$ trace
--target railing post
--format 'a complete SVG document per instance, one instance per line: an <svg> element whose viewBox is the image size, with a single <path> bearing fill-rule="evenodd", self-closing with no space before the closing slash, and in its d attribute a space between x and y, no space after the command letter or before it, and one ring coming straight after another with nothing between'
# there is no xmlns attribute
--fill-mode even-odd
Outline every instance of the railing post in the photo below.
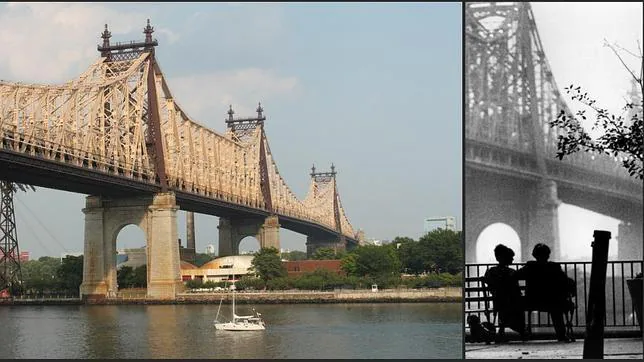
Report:
<svg viewBox="0 0 644 362"><path fill-rule="evenodd" d="M592 258L589 295L588 302L588 308L586 312L586 334L584 340L583 359L603 359L604 353L604 327L605 305L605 287L609 242L611 235L610 231L595 230L593 235L594 239L592 245Z"/></svg>

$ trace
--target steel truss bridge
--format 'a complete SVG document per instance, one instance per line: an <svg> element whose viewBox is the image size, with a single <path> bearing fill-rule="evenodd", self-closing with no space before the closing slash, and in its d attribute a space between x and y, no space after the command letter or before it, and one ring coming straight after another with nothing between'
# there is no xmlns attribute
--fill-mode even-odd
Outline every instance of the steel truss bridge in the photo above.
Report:
<svg viewBox="0 0 644 362"><path fill-rule="evenodd" d="M334 166L330 172L312 172L308 193L304 199L298 199L279 172L275 158L271 152L264 126L266 118L260 103L255 117L234 119L232 106L228 113L226 133L221 134L206 127L190 117L173 96L166 78L155 56L157 41L152 39L153 30L148 21L145 41L110 44L111 35L106 26L102 35L103 44L98 46L101 56L77 78L60 85L25 84L0 80L0 180L93 195L125 197L172 191L181 210L225 217L257 217L278 216L281 226L300 233L324 235L355 246L358 242L357 234L348 219L339 196Z"/></svg>
<svg viewBox="0 0 644 362"><path fill-rule="evenodd" d="M642 180L630 176L622 165L620 158L581 152L566 156L563 160L556 159L557 141L563 130L549 126L548 122L555 119L561 110L571 114L560 92L543 49L530 3L466 3L465 16L465 182L467 255L474 258L476 239L484 228L494 222L505 222L516 230L527 247L541 241L557 244L556 222L546 220L556 216L556 205L562 201L620 219L630 229L619 232L621 240L620 249L627 243L636 250L623 249L627 259L642 254L642 211L643 195ZM530 249L523 259L529 259Z"/></svg>

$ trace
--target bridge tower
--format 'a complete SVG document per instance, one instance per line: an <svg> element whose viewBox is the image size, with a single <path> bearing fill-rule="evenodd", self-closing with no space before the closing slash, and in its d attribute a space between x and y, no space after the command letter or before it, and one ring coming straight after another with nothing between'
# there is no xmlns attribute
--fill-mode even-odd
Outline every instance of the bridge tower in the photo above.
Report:
<svg viewBox="0 0 644 362"><path fill-rule="evenodd" d="M101 298L115 296L118 287L116 280L116 238L119 231L126 225L132 224L140 226L146 235L147 261L147 295L153 298L173 298L184 289L180 274L180 262L177 232L176 213L178 209L174 193L168 191L168 182L166 178L159 109L159 100L157 96L157 80L159 70L155 58L155 47L159 43L151 37L154 30L148 19L147 25L143 30L145 37L144 42L134 42L110 44L111 34L106 25L101 37L104 41L97 48L104 60L106 77L119 75L144 56L146 77L142 77L138 84L133 85L134 89L146 89L147 98L142 110L145 136L145 146L154 168L155 184L159 186L159 192L151 197L133 196L118 197L102 195L91 195L86 198L84 250L83 281L80 288L81 298ZM106 86L102 92L105 99L99 121L104 123L99 127L108 128L119 121L111 116L118 111L117 105L111 105L109 95L116 90ZM103 142L116 141L110 133Z"/></svg>
<svg viewBox="0 0 644 362"><path fill-rule="evenodd" d="M560 250L557 208L561 202L558 197L557 186L546 166L546 148L543 119L550 118L560 103L554 104L558 94L536 31L536 27L529 3L468 3L466 10L465 58L466 66L466 118L466 165L465 180L466 214L465 218L466 252L469 263L476 254L476 239L483 229L494 222L504 222L514 228L522 240L522 260L529 260L533 245L544 243L551 247L553 260L559 260ZM502 163L502 168L525 167L530 169L517 177L507 177L512 173L499 169L495 176L485 170L487 166Z"/></svg>
<svg viewBox="0 0 644 362"><path fill-rule="evenodd" d="M238 142L245 143L259 141L258 150L259 154L258 161L260 188L265 207L270 213L264 218L232 215L219 218L219 256L239 255L239 245L242 239L248 236L254 236L259 242L261 248L273 247L280 251L279 231L280 227L279 220L273 209L271 194L271 182L269 178L266 135L264 129L264 123L266 119L260 102L256 110L258 116L247 118L233 118L234 112L231 104L226 121L229 137ZM259 132L259 138L253 137Z"/></svg>
<svg viewBox="0 0 644 362"><path fill-rule="evenodd" d="M505 223L516 231L521 241L521 256L523 261L532 259L531 252L536 243L544 243L550 246L553 260L561 260L561 247L559 239L558 206L563 202L622 220L620 228L618 255L621 260L642 255L642 183L629 175L614 156L579 152L560 160L556 158L558 139L567 131L550 126L550 121L555 120L561 112L572 115L556 83L541 43L530 3L506 2L466 3L465 18L465 175L464 194L466 205L465 216L466 262L474 262L477 238L486 226L495 223Z"/></svg>
<svg viewBox="0 0 644 362"><path fill-rule="evenodd" d="M9 294L19 293L22 285L22 276L20 264L20 255L17 234L13 201L14 189L14 184L7 181L0 181L0 292L6 288L9 289Z"/></svg>
<svg viewBox="0 0 644 362"><path fill-rule="evenodd" d="M313 164L310 175L313 186L313 193L312 197L315 198L318 191L327 187L332 187L333 213L333 217L336 233L335 237L324 236L315 234L307 235L307 256L312 256L316 249L323 247L328 248L332 248L337 251L346 249L347 245L346 239L342 231L342 227L339 202L339 197L337 187L335 166L331 164L331 172L317 172Z"/></svg>

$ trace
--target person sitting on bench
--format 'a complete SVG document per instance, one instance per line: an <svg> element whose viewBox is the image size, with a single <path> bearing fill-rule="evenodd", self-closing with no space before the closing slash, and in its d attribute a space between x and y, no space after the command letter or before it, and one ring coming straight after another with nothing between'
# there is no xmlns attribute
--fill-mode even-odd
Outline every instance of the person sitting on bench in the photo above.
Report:
<svg viewBox="0 0 644 362"><path fill-rule="evenodd" d="M515 275L517 279L526 281L525 301L527 310L544 311L550 314L554 327L558 341L568 342L569 338L567 337L564 322L564 313L567 309L569 304L567 299L568 287L568 277L563 271L558 263L548 261L551 252L549 247L545 244L539 243L533 249L532 255L536 260L527 262L526 265L518 270Z"/></svg>
<svg viewBox="0 0 644 362"><path fill-rule="evenodd" d="M515 276L516 271L508 267L513 261L514 255L514 251L508 247L502 244L498 244L494 250L495 256L498 262L498 266L492 267L486 271L484 278L486 285L492 296L493 306L493 310L498 313L499 321L499 341L503 341L504 333L504 329L506 326L518 332L521 336L522 340L526 340L523 301L523 297L517 280Z"/></svg>

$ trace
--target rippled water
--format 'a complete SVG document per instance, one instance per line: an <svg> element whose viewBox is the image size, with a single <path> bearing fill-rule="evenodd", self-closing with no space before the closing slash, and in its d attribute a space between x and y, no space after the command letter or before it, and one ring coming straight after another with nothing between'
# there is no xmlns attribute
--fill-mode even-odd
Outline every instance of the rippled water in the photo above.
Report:
<svg viewBox="0 0 644 362"><path fill-rule="evenodd" d="M264 358L272 359L279 358L463 358L461 303L379 303L375 304L330 304L254 305L267 321L267 330L260 332L231 332L214 330L213 321L218 305L129 305L107 306L0 306L0 355L2 359L23 358ZM247 314L249 306L239 305L236 314ZM222 305L222 313L230 314L230 306Z"/></svg>

